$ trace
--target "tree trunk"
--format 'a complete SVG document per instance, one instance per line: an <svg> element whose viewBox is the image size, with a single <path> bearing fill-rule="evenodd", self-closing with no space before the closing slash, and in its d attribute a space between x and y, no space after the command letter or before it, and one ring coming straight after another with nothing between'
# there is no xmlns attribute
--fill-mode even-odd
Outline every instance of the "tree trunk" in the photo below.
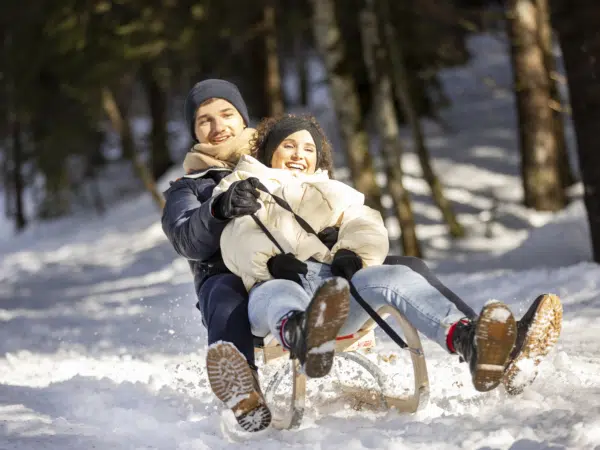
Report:
<svg viewBox="0 0 600 450"><path fill-rule="evenodd" d="M548 73L550 87L551 103L553 112L555 137L557 142L558 160L562 186L564 190L576 182L569 159L568 151L565 136L564 108L558 87L556 67L553 49L553 36L549 10L548 0L535 0L540 28L540 43L544 53L546 69Z"/></svg>
<svg viewBox="0 0 600 450"><path fill-rule="evenodd" d="M102 192L100 188L100 184L98 178L95 176L87 179L87 184L89 188L90 195L97 215L101 216L105 214L106 209L102 195Z"/></svg>
<svg viewBox="0 0 600 450"><path fill-rule="evenodd" d="M158 81L152 64L145 64L140 71L142 82L146 91L150 113L152 120L152 124L150 136L151 152L151 172L154 179L160 178L173 164L169 152L168 143L167 120L167 96L165 91Z"/></svg>
<svg viewBox="0 0 600 450"><path fill-rule="evenodd" d="M101 132L96 132L94 135L95 139L90 142L92 146L87 162L84 180L89 187L89 191L92 199L92 202L98 215L102 215L106 212L106 208L102 193L100 186L100 182L98 178L98 172L105 162L101 148L104 137Z"/></svg>
<svg viewBox="0 0 600 450"><path fill-rule="evenodd" d="M600 23L600 10L596 0L586 0L578 3L577 7L556 1L552 4L555 16L555 27L558 33L565 65L578 150L579 162L584 188L584 199L587 210L595 262L600 263L600 152L598 148L598 125L600 121L600 53L600 35L597 28Z"/></svg>
<svg viewBox="0 0 600 450"><path fill-rule="evenodd" d="M3 162L2 166L3 170L2 178L4 191L4 213L6 218L9 218L13 216L12 207L13 203L12 198L12 177L10 169L9 159L8 155L3 158Z"/></svg>
<svg viewBox="0 0 600 450"><path fill-rule="evenodd" d="M429 152L426 146L424 135L411 93L403 53L392 24L389 19L389 9L387 0L378 0L377 4L379 7L377 11L381 26L384 31L385 40L390 68L386 71L391 74L397 101L410 127L424 177L430 188L434 202L440 210L452 236L457 238L465 235L464 229L458 221L451 205L444 194L442 185L433 168Z"/></svg>
<svg viewBox="0 0 600 450"><path fill-rule="evenodd" d="M269 101L270 116L280 115L285 111L282 92L282 86L277 41L276 14L276 10L274 4L274 0L265 0L264 13L265 37L266 61L266 90Z"/></svg>
<svg viewBox="0 0 600 450"><path fill-rule="evenodd" d="M562 185L559 167L558 146L555 131L555 121L551 103L550 81L543 49L540 43L540 27L537 10L532 0L509 0L509 27L511 38L511 49L518 116L525 206L544 211L558 211L566 205L566 196Z"/></svg>
<svg viewBox="0 0 600 450"><path fill-rule="evenodd" d="M24 184L22 172L23 152L21 125L19 119L14 116L11 125L12 130L13 168L12 180L14 189L15 209L14 217L16 230L19 232L25 229L26 223L23 198L24 194Z"/></svg>
<svg viewBox="0 0 600 450"><path fill-rule="evenodd" d="M378 35L378 27L375 14L370 9L361 12L361 20L363 52L373 92L377 128L382 140L381 149L384 161L389 191L392 198L397 217L401 227L401 237L403 248L403 253L408 256L422 257L422 253L416 233L416 227L409 193L405 188L403 184L402 155L403 151L399 135L398 120L393 102L393 96L390 77L385 62L385 51L380 42Z"/></svg>
<svg viewBox="0 0 600 450"><path fill-rule="evenodd" d="M299 30L294 38L294 55L298 80L298 106L303 107L309 107L309 77L307 55L304 39L302 39L302 35L300 31Z"/></svg>
<svg viewBox="0 0 600 450"><path fill-rule="evenodd" d="M13 216L15 221L15 230L19 232L25 229L26 223L23 198L25 187L22 170L24 160L21 124L17 106L17 93L16 82L17 72L10 56L13 50L14 41L8 30L3 30L2 39L4 53L3 64L6 110L6 118L9 125L9 132L11 136L12 156L5 154L3 166L5 169L6 207L7 217ZM12 168L9 161L12 160Z"/></svg>
<svg viewBox="0 0 600 450"><path fill-rule="evenodd" d="M162 194L158 191L155 180L150 171L139 157L137 153L129 121L128 121L118 105L113 92L109 88L104 88L102 92L103 108L109 119L114 129L119 133L122 147L125 157L132 161L135 172L151 195L156 204L162 209L165 202Z"/></svg>
<svg viewBox="0 0 600 450"><path fill-rule="evenodd" d="M362 114L355 81L347 58L345 46L343 42L334 9L334 0L311 0L314 14L313 23L316 44L323 58L328 74L330 87L342 137L345 143L347 160L354 186L365 195L367 205L382 212L381 197L381 191L376 182L372 158L369 152L369 145L367 132L362 125Z"/></svg>

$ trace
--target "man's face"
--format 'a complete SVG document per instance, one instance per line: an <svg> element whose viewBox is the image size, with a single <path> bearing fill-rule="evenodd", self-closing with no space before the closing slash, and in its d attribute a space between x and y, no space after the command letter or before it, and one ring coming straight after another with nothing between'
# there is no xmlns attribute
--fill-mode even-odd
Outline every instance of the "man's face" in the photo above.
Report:
<svg viewBox="0 0 600 450"><path fill-rule="evenodd" d="M196 113L195 124L195 133L199 142L203 144L217 145L222 144L236 137L244 130L245 126L244 120L236 108L226 100L218 98L212 98L201 104Z"/></svg>

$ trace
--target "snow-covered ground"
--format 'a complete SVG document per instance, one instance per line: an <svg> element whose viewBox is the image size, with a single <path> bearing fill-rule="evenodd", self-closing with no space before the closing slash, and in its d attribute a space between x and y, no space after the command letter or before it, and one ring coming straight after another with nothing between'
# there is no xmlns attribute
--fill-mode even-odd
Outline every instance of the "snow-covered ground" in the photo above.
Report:
<svg viewBox="0 0 600 450"><path fill-rule="evenodd" d="M456 243L448 240L418 174L418 165L412 154L406 155L408 178L428 259L446 284L477 308L492 297L507 302L518 317L539 292L559 293L564 303L564 329L556 350L542 363L538 381L520 397L510 398L501 389L482 395L470 386L467 366L425 340L432 396L428 408L414 415L353 409L344 397L335 400L334 377L309 382L309 407L300 430L268 431L247 441L238 439L223 427L231 418L211 394L204 369L206 334L194 305L195 297L187 262L176 256L161 231L158 212L147 195L114 208L104 217L72 218L32 227L17 238L5 232L0 243L0 449L179 449L183 450L251 448L270 449L478 449L599 449L600 443L600 267L590 262L589 236L583 204L578 198L561 214L534 214L518 205L520 186L512 97L488 89L483 81L487 75L508 86L509 69L504 46L493 38L479 37L470 42L480 56L468 67L446 71L444 79L456 103L444 116L456 133L446 134L429 123L428 141L450 198L454 201L470 236ZM379 347L367 355L388 373L390 384L402 387L406 381L408 358L378 331ZM482 220L496 197L499 202L498 219L487 230ZM348 364L336 367L348 383L359 379L359 372ZM265 381L274 374L274 366L262 370Z"/></svg>

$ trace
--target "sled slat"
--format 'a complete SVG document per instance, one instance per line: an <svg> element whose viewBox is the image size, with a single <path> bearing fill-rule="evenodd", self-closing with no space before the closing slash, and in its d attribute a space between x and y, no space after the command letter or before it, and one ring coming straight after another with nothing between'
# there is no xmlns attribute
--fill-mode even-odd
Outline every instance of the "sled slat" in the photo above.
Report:
<svg viewBox="0 0 600 450"><path fill-rule="evenodd" d="M362 329L351 335L341 337L336 339L336 352L349 352L361 349L365 349L374 347L376 343L374 329ZM255 349L255 355L263 357L265 364L274 360L285 356L289 357L289 352L280 345L272 336L268 336L263 347Z"/></svg>

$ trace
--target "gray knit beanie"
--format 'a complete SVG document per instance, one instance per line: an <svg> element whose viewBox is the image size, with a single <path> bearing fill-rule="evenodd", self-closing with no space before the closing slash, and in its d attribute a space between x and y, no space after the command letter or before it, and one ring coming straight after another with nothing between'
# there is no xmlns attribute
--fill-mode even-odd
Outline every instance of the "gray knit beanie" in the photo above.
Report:
<svg viewBox="0 0 600 450"><path fill-rule="evenodd" d="M197 138L195 134L195 116L198 109L202 103L211 98L220 98L225 100L232 104L238 111L244 120L247 127L249 124L249 119L247 107L236 85L225 80L219 79L207 79L195 84L188 94L184 106L185 121L187 122L193 141L197 143Z"/></svg>

